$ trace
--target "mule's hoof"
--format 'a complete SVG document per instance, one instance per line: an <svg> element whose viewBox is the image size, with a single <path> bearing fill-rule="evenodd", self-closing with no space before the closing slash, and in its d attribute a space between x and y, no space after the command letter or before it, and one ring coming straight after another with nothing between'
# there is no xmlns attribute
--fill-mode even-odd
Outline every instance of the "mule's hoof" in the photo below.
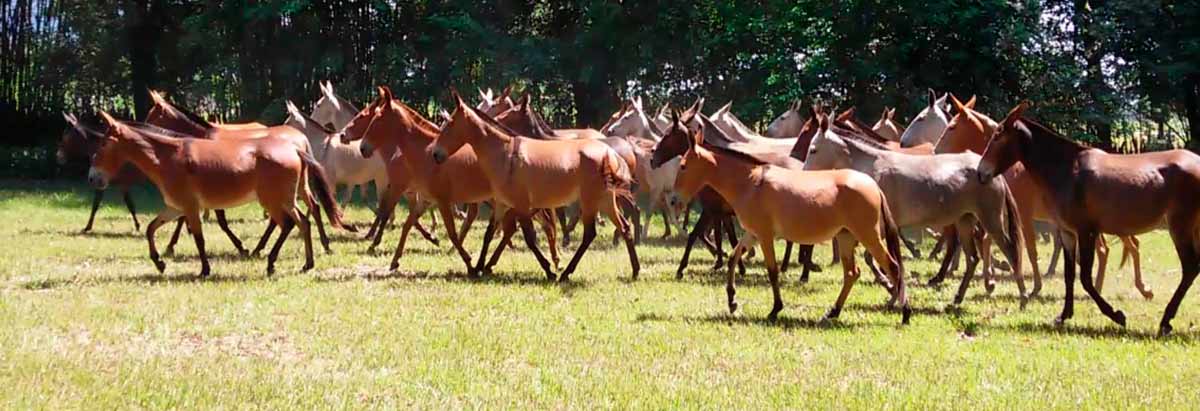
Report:
<svg viewBox="0 0 1200 411"><path fill-rule="evenodd" d="M902 325L908 325L913 312L910 306L906 305L902 309Z"/></svg>
<svg viewBox="0 0 1200 411"><path fill-rule="evenodd" d="M730 314L735 314L739 306L739 304L735 301L729 301L728 306Z"/></svg>
<svg viewBox="0 0 1200 411"><path fill-rule="evenodd" d="M210 275L210 271L208 267L203 267L199 273L198 277L202 278L206 278Z"/></svg>
<svg viewBox="0 0 1200 411"><path fill-rule="evenodd" d="M823 268L819 265L815 264L808 264L805 266L809 271L814 272L819 272L817 273L823 272Z"/></svg>
<svg viewBox="0 0 1200 411"><path fill-rule="evenodd" d="M1148 301L1153 299L1154 297L1154 293L1149 290L1145 290L1147 291L1141 293L1144 298Z"/></svg>
<svg viewBox="0 0 1200 411"><path fill-rule="evenodd" d="M302 266L301 270L302 272L306 272L311 270L314 268L315 264L312 262L307 262Z"/></svg>
<svg viewBox="0 0 1200 411"><path fill-rule="evenodd" d="M389 271L392 272L397 271L399 267L399 266L398 262L392 262L389 266Z"/></svg>
<svg viewBox="0 0 1200 411"><path fill-rule="evenodd" d="M941 285L943 281L943 278L935 277L929 280L926 284L928 286L933 287Z"/></svg>
<svg viewBox="0 0 1200 411"><path fill-rule="evenodd" d="M564 273L563 275L557 277L557 282L561 283L565 283L570 282L569 275ZM546 274L548 281L556 281L556 277L554 273L548 273Z"/></svg>
<svg viewBox="0 0 1200 411"><path fill-rule="evenodd" d="M374 246L370 246L366 251L368 254L373 255L376 253L376 247Z"/></svg>
<svg viewBox="0 0 1200 411"><path fill-rule="evenodd" d="M1158 337L1166 337L1171 335L1173 331L1173 327L1168 323L1160 324L1160 328L1158 332Z"/></svg>
<svg viewBox="0 0 1200 411"><path fill-rule="evenodd" d="M1127 327L1126 316L1123 311L1118 310L1113 313L1112 320L1118 324L1123 328Z"/></svg>
<svg viewBox="0 0 1200 411"><path fill-rule="evenodd" d="M1042 289L1042 284L1038 284L1033 287L1033 288L1029 294L1029 296L1028 294L1029 299L1033 299L1039 296Z"/></svg>
<svg viewBox="0 0 1200 411"><path fill-rule="evenodd" d="M163 261L159 260L158 260L153 261L153 262L156 268L159 273L160 274L164 273L166 265Z"/></svg>
<svg viewBox="0 0 1200 411"><path fill-rule="evenodd" d="M1024 310L1026 307L1029 301L1029 297L1027 296L1021 296L1019 302L1019 309Z"/></svg>
<svg viewBox="0 0 1200 411"><path fill-rule="evenodd" d="M268 266L266 274L267 274L267 277L271 277L275 273L275 269L274 266Z"/></svg>
<svg viewBox="0 0 1200 411"><path fill-rule="evenodd" d="M1055 327L1061 328L1065 326L1067 321L1071 318L1069 317L1061 314L1055 318L1053 322L1053 323Z"/></svg>
<svg viewBox="0 0 1200 411"><path fill-rule="evenodd" d="M685 277L684 276L683 270L678 270L676 273L676 280L681 280Z"/></svg>
<svg viewBox="0 0 1200 411"><path fill-rule="evenodd" d="M988 296L990 297L993 293L995 289L995 282L991 280L987 280L986 282L985 280L985 290Z"/></svg>

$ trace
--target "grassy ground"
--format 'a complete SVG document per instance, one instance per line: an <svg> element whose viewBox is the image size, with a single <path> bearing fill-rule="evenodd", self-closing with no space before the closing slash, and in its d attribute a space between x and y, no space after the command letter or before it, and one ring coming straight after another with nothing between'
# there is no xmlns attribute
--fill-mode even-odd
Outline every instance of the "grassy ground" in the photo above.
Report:
<svg viewBox="0 0 1200 411"><path fill-rule="evenodd" d="M785 310L777 323L764 320L772 302L763 269L755 263L739 289L742 312L727 314L722 277L708 270L712 256L698 249L686 279L677 282L673 275L682 247L680 238L641 245L642 280L630 283L624 249L611 246L606 228L569 286L545 283L532 256L523 250L509 254L493 277L470 281L450 249L413 237L399 274L385 271L390 255L367 255L366 244L339 233L333 255L318 254L316 271L301 274L301 241L289 241L275 277L266 279L264 259L238 259L213 222L205 226L215 276L199 281L191 239L186 239L161 276L147 259L145 242L116 201L105 203L92 234L78 234L85 221L91 192L79 184L0 181L0 351L0 408L194 408L259 406L274 408L352 407L493 408L959 408L966 403L989 408L1191 408L1200 400L1195 297L1183 304L1173 338L1153 338L1160 315L1178 280L1177 260L1164 233L1142 237L1145 273L1158 298L1147 303L1133 290L1130 268L1111 273L1104 294L1130 317L1130 329L1117 329L1080 293L1075 319L1065 329L1054 328L1050 322L1061 306L1061 274L1050 280L1041 298L1020 311L1014 283L1002 282L990 298L977 285L962 313L944 313L954 289L914 286L916 314L910 327L898 327L898 314L882 309L885 293L865 280L856 288L841 319L828 325L814 322L831 306L841 281L839 267L828 267L808 284L797 284L795 271L785 275ZM264 226L256 207L231 211L237 233L252 244ZM146 223L159 200L145 188L137 193ZM924 280L937 268L929 261L909 261L910 274ZM347 212L353 221L366 221L370 211L358 206ZM471 250L480 244L481 224L470 235ZM390 253L398 236L390 231L383 247ZM828 247L818 247L817 261L829 261Z"/></svg>

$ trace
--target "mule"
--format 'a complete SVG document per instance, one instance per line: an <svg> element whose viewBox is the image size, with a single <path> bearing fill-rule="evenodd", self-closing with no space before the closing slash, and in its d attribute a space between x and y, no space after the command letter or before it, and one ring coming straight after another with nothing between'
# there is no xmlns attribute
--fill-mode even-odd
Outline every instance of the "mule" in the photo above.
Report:
<svg viewBox="0 0 1200 411"><path fill-rule="evenodd" d="M196 244L201 262L200 277L211 274L199 214L206 209L223 209L238 206L256 200L267 212L273 222L283 229L268 257L267 275L273 274L278 253L294 226L298 226L304 243L305 261L302 271L311 270L314 264L308 218L296 208L296 198L311 198L306 180L311 174L320 201L330 210L332 221L340 221L340 212L324 179L322 167L311 154L297 148L286 139L274 138L230 140L219 141L193 138L150 125L121 122L102 112L100 113L110 128L89 172L89 181L99 189L105 188L121 167L128 163L133 164L157 186L163 197L165 206L148 226L146 235L150 251L150 258L160 273L167 267L161 259L155 246L154 235L162 224L183 216Z"/></svg>
<svg viewBox="0 0 1200 411"><path fill-rule="evenodd" d="M999 243L1004 254L1014 269L1022 306L1027 302L1025 286L1020 272L1021 262L1020 255L1024 240L1019 223L1016 203L1003 180L981 183L976 174L979 156L973 153L928 155L912 155L894 152L853 130L844 129L835 124L814 138L805 165L804 170L853 169L871 176L888 196L890 206L900 227L920 228L954 226L963 238L970 238L977 220L987 233ZM967 269L954 300L955 305L962 304L978 259L969 259ZM973 242L967 241L962 244L969 255L976 255Z"/></svg>
<svg viewBox="0 0 1200 411"><path fill-rule="evenodd" d="M579 247L566 268L557 279L566 283L595 237L595 219L597 214L604 214L617 228L624 240L631 264L631 277L636 280L640 268L632 237L618 206L619 197L630 195L629 190L633 177L626 164L614 150L602 142L590 139L544 141L516 135L479 110L468 105L454 92L457 106L450 121L425 151L436 163L442 164L468 143L479 156L481 167L491 186L500 212L494 215L493 220L508 213L514 218L523 218L522 229L548 279L553 279L555 275L536 246L532 225L528 218L538 209L554 209L579 201L581 219L584 225L584 233ZM485 237L483 250L487 249L489 239Z"/></svg>
<svg viewBox="0 0 1200 411"><path fill-rule="evenodd" d="M902 134L906 130L894 121L895 112L895 108L890 108L885 107L878 121L870 128L876 133L890 141L900 143Z"/></svg>
<svg viewBox="0 0 1200 411"><path fill-rule="evenodd" d="M1072 318L1076 260L1079 264L1080 280L1084 289L1106 316L1123 327L1127 324L1123 311L1114 309L1100 294L1093 283L1091 274L1096 244L1101 233L1130 236L1156 229L1165 221L1181 263L1182 279L1165 310L1159 325L1159 335L1171 334L1173 328L1170 323L1200 270L1200 240L1197 236L1200 220L1200 156L1184 149L1142 154L1110 154L1069 140L1048 127L1024 116L1028 104L1023 102L1013 109L999 125L988 143L978 167L981 181L993 179L1019 162L1025 165L1037 187L1046 194L1050 210L1059 222L1065 245L1064 258L1065 297L1063 310L1056 321L1062 323Z"/></svg>
<svg viewBox="0 0 1200 411"><path fill-rule="evenodd" d="M901 147L914 147L926 144L935 145L948 125L949 119L945 110L946 96L939 98L933 90L928 89L928 104L910 123L905 129L900 138Z"/></svg>
<svg viewBox="0 0 1200 411"><path fill-rule="evenodd" d="M745 250L760 244L773 292L774 303L767 319L776 320L783 306L780 290L779 272L773 245L775 239L779 238L811 245L838 237L844 274L843 286L834 306L821 320L837 319L859 274L854 258L854 249L860 241L883 267L892 284L887 286L901 306L901 323L907 323L911 314L907 296L898 229L892 218L884 192L868 175L851 170L813 171L794 170L771 166L745 154L704 143L703 129L712 125L702 120L700 129L690 135L691 147L684 156L676 188L685 198L693 196L704 187L711 187L731 204L746 231L733 252L727 271L727 296L730 313L737 311L734 265Z"/></svg>

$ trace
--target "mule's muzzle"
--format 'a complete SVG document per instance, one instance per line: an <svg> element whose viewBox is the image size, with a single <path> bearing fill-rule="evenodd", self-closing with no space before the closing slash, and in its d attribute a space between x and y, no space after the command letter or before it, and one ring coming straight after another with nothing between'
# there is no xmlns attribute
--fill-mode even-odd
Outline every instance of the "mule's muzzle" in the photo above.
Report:
<svg viewBox="0 0 1200 411"><path fill-rule="evenodd" d="M374 149L372 145L365 141L363 141L360 146L360 153L363 158L368 158L373 155Z"/></svg>
<svg viewBox="0 0 1200 411"><path fill-rule="evenodd" d="M65 153L64 153L61 149L56 151L56 160L57 164L61 166L65 166L67 163L67 158Z"/></svg>
<svg viewBox="0 0 1200 411"><path fill-rule="evenodd" d="M90 185L97 189L106 189L109 183L108 178L103 172L99 170L94 167L89 169L88 176L88 181Z"/></svg>
<svg viewBox="0 0 1200 411"><path fill-rule="evenodd" d="M977 177L980 183L986 183L993 179L996 174L994 168L988 164L980 163L977 167Z"/></svg>
<svg viewBox="0 0 1200 411"><path fill-rule="evenodd" d="M440 165L440 164L444 163L449 156L445 149L440 147L436 147L431 150L431 155L435 163Z"/></svg>

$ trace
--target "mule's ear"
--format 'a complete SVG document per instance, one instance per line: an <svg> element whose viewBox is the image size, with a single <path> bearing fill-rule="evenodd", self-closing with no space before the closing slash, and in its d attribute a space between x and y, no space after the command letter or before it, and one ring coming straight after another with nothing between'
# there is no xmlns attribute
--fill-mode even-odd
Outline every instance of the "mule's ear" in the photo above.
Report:
<svg viewBox="0 0 1200 411"><path fill-rule="evenodd" d="M491 89L489 89L485 92L482 88L478 88L478 92L481 99L481 100L489 102L492 100Z"/></svg>
<svg viewBox="0 0 1200 411"><path fill-rule="evenodd" d="M377 86L377 92L379 99L385 99L386 97L386 92L384 86L380 85L381 86Z"/></svg>
<svg viewBox="0 0 1200 411"><path fill-rule="evenodd" d="M510 84L503 90L501 94L497 100L503 100L509 98L513 89L513 85Z"/></svg>
<svg viewBox="0 0 1200 411"><path fill-rule="evenodd" d="M962 103L954 94L950 94L950 100L954 109L958 113L962 115L967 115L967 106ZM975 100L971 100L972 102Z"/></svg>
<svg viewBox="0 0 1200 411"><path fill-rule="evenodd" d="M523 110L530 109L531 97L529 93L525 93L520 99L517 105Z"/></svg>
<svg viewBox="0 0 1200 411"><path fill-rule="evenodd" d="M972 95L972 96L964 106L969 109L974 109L976 102L977 98L976 95Z"/></svg>
<svg viewBox="0 0 1200 411"><path fill-rule="evenodd" d="M445 109L440 109L438 113L439 116L443 121L448 122L451 120L451 114Z"/></svg>
<svg viewBox="0 0 1200 411"><path fill-rule="evenodd" d="M713 116L714 118L729 112L731 108L732 104L732 101L729 101L723 106L719 109L717 111Z"/></svg>
<svg viewBox="0 0 1200 411"><path fill-rule="evenodd" d="M1014 123L1022 117L1024 112L1028 107L1029 104L1028 101L1022 101L1008 113L1003 122L1003 126L1006 128L1013 126Z"/></svg>
<svg viewBox="0 0 1200 411"><path fill-rule="evenodd" d="M149 94L153 102L157 105L165 105L167 104L161 92L152 89L148 89Z"/></svg>
<svg viewBox="0 0 1200 411"><path fill-rule="evenodd" d="M933 107L936 105L937 97L935 92L932 88L928 88L930 89L927 89L928 95L928 107Z"/></svg>
<svg viewBox="0 0 1200 411"><path fill-rule="evenodd" d="M660 108L656 116L666 117L668 112L672 112L669 101L662 106Z"/></svg>
<svg viewBox="0 0 1200 411"><path fill-rule="evenodd" d="M840 122L845 121L849 121L853 117L856 107L852 106L841 113L837 116L836 121Z"/></svg>
<svg viewBox="0 0 1200 411"><path fill-rule="evenodd" d="M62 115L65 121L72 127L78 127L78 123L76 117L72 114L63 111Z"/></svg>
<svg viewBox="0 0 1200 411"><path fill-rule="evenodd" d="M120 123L108 113L102 110L101 109L100 114L102 118L105 122L107 126L111 128L114 127L118 127Z"/></svg>
<svg viewBox="0 0 1200 411"><path fill-rule="evenodd" d="M461 109L467 106L458 92L456 88L452 86L451 89L451 93L452 97L455 101L458 108Z"/></svg>
<svg viewBox="0 0 1200 411"><path fill-rule="evenodd" d="M642 98L639 96L635 96L635 97L631 99L633 107L639 112L642 112L643 110Z"/></svg>
<svg viewBox="0 0 1200 411"><path fill-rule="evenodd" d="M382 85L381 87L385 97L388 100L385 100L389 102L394 99L394 96L392 91L389 86L385 85Z"/></svg>
<svg viewBox="0 0 1200 411"><path fill-rule="evenodd" d="M298 122L303 127L307 127L307 121L304 115L300 113L299 109L295 106L293 102L287 99L286 104L286 108L290 116Z"/></svg>

